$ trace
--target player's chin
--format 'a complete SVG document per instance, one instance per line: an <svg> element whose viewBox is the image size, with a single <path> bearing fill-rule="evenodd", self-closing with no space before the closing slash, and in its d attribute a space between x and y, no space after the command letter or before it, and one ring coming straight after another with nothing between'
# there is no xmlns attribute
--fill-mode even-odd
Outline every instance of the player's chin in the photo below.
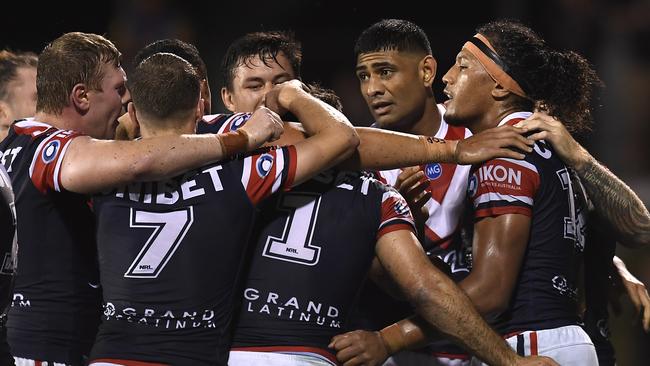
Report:
<svg viewBox="0 0 650 366"><path fill-rule="evenodd" d="M463 122L462 118L459 118L459 116L447 110L447 111L444 116L444 121L453 126L463 126Z"/></svg>
<svg viewBox="0 0 650 366"><path fill-rule="evenodd" d="M387 129L395 128L399 123L400 122L398 118L394 115L392 114L382 114L384 115L373 114L373 117L380 128Z"/></svg>

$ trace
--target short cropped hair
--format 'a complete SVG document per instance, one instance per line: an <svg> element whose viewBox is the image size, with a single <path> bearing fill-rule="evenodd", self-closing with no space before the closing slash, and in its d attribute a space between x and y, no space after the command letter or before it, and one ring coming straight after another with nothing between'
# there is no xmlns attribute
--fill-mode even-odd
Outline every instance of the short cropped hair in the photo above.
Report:
<svg viewBox="0 0 650 366"><path fill-rule="evenodd" d="M200 94L200 79L194 67L187 61L180 57L170 53L157 53L142 61L132 72L127 82L136 110L148 117L163 120L178 117L183 117L196 109Z"/></svg>

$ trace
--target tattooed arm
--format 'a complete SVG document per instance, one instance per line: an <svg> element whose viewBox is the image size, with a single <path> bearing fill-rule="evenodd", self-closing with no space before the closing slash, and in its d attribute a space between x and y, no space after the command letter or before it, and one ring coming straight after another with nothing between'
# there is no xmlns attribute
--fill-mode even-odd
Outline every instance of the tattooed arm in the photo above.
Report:
<svg viewBox="0 0 650 366"><path fill-rule="evenodd" d="M539 131L529 137L535 139L543 139L551 143L562 160L576 171L581 180L595 207L596 212L608 222L617 233L619 242L630 247L650 246L650 213L641 200L633 190L597 160L572 137L561 122L545 114L535 113L530 117L516 125L530 131Z"/></svg>

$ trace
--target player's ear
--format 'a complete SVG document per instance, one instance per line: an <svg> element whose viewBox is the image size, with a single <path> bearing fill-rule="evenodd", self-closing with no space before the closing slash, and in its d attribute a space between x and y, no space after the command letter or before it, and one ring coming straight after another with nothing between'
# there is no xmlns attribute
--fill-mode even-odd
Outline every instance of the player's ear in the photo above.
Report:
<svg viewBox="0 0 650 366"><path fill-rule="evenodd" d="M139 127L139 122L136 115L136 108L133 102L129 102L127 107L129 116L133 124L134 125Z"/></svg>
<svg viewBox="0 0 650 366"><path fill-rule="evenodd" d="M196 121L198 121L202 119L204 115L205 107L205 101L203 98L199 98L199 101L196 108L195 113Z"/></svg>
<svg viewBox="0 0 650 366"><path fill-rule="evenodd" d="M227 87L222 87L221 92L222 101L223 101L225 107L230 111L234 113L236 112L235 105L233 101L233 95L230 90L229 91Z"/></svg>
<svg viewBox="0 0 650 366"><path fill-rule="evenodd" d="M85 113L90 107L90 102L88 94L89 90L86 85L82 83L74 84L72 91L70 95L70 102L76 109L82 113Z"/></svg>
<svg viewBox="0 0 650 366"><path fill-rule="evenodd" d="M430 55L426 55L420 62L420 74L424 84L424 86L430 88L432 85L435 78L436 73L437 69L437 63L435 59Z"/></svg>
<svg viewBox="0 0 650 366"><path fill-rule="evenodd" d="M500 84L496 82L495 83L495 84L491 91L491 93L492 97L498 100L502 100L512 93Z"/></svg>
<svg viewBox="0 0 650 366"><path fill-rule="evenodd" d="M5 120L9 118L9 110L10 106L5 102L1 100L0 101L0 120ZM14 121L9 121L9 123L13 122Z"/></svg>

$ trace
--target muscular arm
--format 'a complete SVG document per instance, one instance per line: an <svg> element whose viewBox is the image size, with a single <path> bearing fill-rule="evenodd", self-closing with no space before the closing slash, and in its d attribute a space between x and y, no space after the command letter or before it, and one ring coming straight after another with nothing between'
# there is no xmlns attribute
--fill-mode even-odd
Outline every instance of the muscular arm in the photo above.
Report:
<svg viewBox="0 0 650 366"><path fill-rule="evenodd" d="M458 284L467 294L478 311L484 316L504 311L508 306L522 262L529 236L530 224L530 217L519 214L506 214L500 216L483 218L474 224L473 253L473 265L471 273Z"/></svg>
<svg viewBox="0 0 650 366"><path fill-rule="evenodd" d="M508 214L495 217L483 218L475 224L473 244L473 267L470 273L459 285L465 292L478 312L484 316L502 311L507 308L521 264L528 239L530 226L530 218L524 215L516 214ZM431 322L420 314L400 321L396 325L407 338L398 348L391 350L392 353L405 349L421 346L436 335L436 331L431 326Z"/></svg>
<svg viewBox="0 0 650 366"><path fill-rule="evenodd" d="M286 109L299 119L306 133L308 138L295 144L298 158L296 165L296 173L293 185L303 182L319 172L340 163L352 154L359 144L359 139L355 130L345 116L334 108L312 96L303 90L300 83L295 80L278 85L273 91L266 95L266 102L274 110Z"/></svg>
<svg viewBox="0 0 650 366"><path fill-rule="evenodd" d="M587 191L593 203L598 214L608 222L617 233L619 242L627 246L650 246L650 213L639 197L621 180L600 163L572 137L561 122L543 113L535 113L530 117L516 125L530 131L537 131L529 137L537 139L543 139L550 142L562 160L576 171Z"/></svg>
<svg viewBox="0 0 650 366"><path fill-rule="evenodd" d="M382 235L377 244L376 253L382 265L402 290L416 310L427 322L489 364L496 365L509 365L515 363L517 356L493 330L487 325L476 311L467 297L446 275L432 265L414 236L410 231L401 230ZM382 337L390 351L394 351L394 346L402 343L412 330L398 328L394 328L382 330Z"/></svg>
<svg viewBox="0 0 650 366"><path fill-rule="evenodd" d="M235 153L241 151L223 151L222 135L177 135L175 136L163 136L133 141L98 140L85 136L76 137L67 146L67 150L61 164L60 180L64 188L70 191L80 193L93 193L135 181L156 180L173 176L196 167L227 158L229 153ZM277 138L282 130L282 124L273 119L273 112L267 109L262 109L253 114L245 127L247 141L239 147L243 150L256 148L269 139Z"/></svg>
<svg viewBox="0 0 650 366"><path fill-rule="evenodd" d="M524 155L511 148L530 152L533 140L524 138L518 130L511 126L502 126L497 128L487 130L464 140L444 140L373 128L359 127L355 128L359 137L360 143L357 149L350 158L341 163L341 168L349 170L384 170L424 164L431 162L447 162L461 164L474 164L498 157L521 159ZM287 122L283 134L279 140L274 143L280 145L294 144L305 139L303 128L298 124Z"/></svg>
<svg viewBox="0 0 650 366"><path fill-rule="evenodd" d="M224 157L218 137L214 135L185 135L181 136L166 136L134 141L97 140L86 136L77 137L69 144L68 149L61 165L61 181L64 188L70 191L80 193L93 193L106 189L136 181L149 180L155 180L169 177L202 165L220 160Z"/></svg>
<svg viewBox="0 0 650 366"><path fill-rule="evenodd" d="M384 170L424 164L431 162L437 162L463 164L474 164L498 157L506 157L516 159L522 159L524 155L512 149L514 148L530 152L533 141L525 138L512 126L503 126L487 130L464 140L446 140L372 128L357 128L361 142L357 150L357 154L345 163L351 168Z"/></svg>
<svg viewBox="0 0 650 366"><path fill-rule="evenodd" d="M581 147L583 158L579 163L574 163L572 166L580 178L596 210L617 232L619 242L630 247L650 246L650 213L641 200L632 189L589 154L586 150Z"/></svg>

